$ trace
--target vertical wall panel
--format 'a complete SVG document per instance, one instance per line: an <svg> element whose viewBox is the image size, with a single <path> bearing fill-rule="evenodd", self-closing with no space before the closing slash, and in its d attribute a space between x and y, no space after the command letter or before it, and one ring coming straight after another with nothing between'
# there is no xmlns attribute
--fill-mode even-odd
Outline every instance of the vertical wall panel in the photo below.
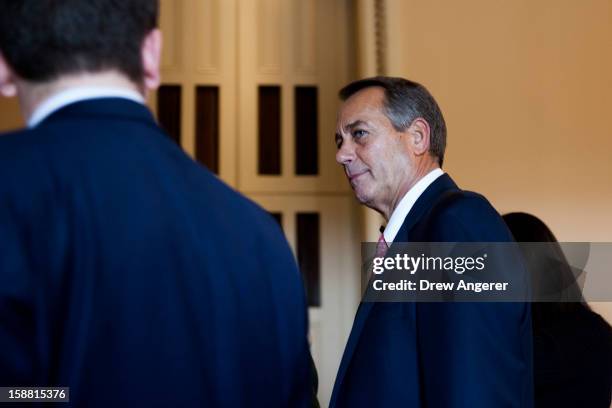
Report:
<svg viewBox="0 0 612 408"><path fill-rule="evenodd" d="M314 212L310 213L296 213L297 239L297 253L298 261L303 277L306 289L309 306L321 307L320 250L320 224L319 213Z"/></svg>
<svg viewBox="0 0 612 408"><path fill-rule="evenodd" d="M317 11L316 6L316 0L300 0L295 3L294 11L295 31L294 64L295 71L300 74L316 74L316 36L317 26L316 15Z"/></svg>
<svg viewBox="0 0 612 408"><path fill-rule="evenodd" d="M259 128L258 170L259 174L266 175L281 175L281 88L278 86L259 86L258 108Z"/></svg>
<svg viewBox="0 0 612 408"><path fill-rule="evenodd" d="M281 18L281 10L282 0L257 0L257 43L258 66L260 73L280 73L281 67L281 42L283 35L281 28L282 19Z"/></svg>
<svg viewBox="0 0 612 408"><path fill-rule="evenodd" d="M202 73L209 74L214 74L218 73L220 62L220 53L222 37L221 36L220 25L221 17L219 0L198 0L195 5L196 27L196 43L198 46L196 50L196 60L197 70Z"/></svg>
<svg viewBox="0 0 612 408"><path fill-rule="evenodd" d="M216 86L197 86L196 91L196 159L205 165L212 171L219 174L219 88Z"/></svg>
<svg viewBox="0 0 612 408"><path fill-rule="evenodd" d="M157 113L158 121L160 125L176 143L180 145L181 137L181 85L163 85L159 87L157 95Z"/></svg>
<svg viewBox="0 0 612 408"><path fill-rule="evenodd" d="M161 70L169 70L180 69L182 62L182 47L183 49L182 35L183 25L182 16L184 4L184 0L160 0L160 26L163 27L162 33L163 37L164 51L161 56Z"/></svg>
<svg viewBox="0 0 612 408"><path fill-rule="evenodd" d="M295 172L298 175L318 175L318 95L317 88L312 86L296 86L295 91Z"/></svg>

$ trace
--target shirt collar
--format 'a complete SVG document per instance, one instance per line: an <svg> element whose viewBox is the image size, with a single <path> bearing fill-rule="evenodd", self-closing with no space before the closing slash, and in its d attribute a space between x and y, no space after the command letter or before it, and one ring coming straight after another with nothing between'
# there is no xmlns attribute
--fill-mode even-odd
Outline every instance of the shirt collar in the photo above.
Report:
<svg viewBox="0 0 612 408"><path fill-rule="evenodd" d="M57 93L44 100L34 111L28 120L28 127L32 128L38 125L46 118L54 112L70 104L84 100L102 98L124 98L141 104L145 103L144 98L137 92L133 90L121 88L85 87L75 87Z"/></svg>
<svg viewBox="0 0 612 408"><path fill-rule="evenodd" d="M445 173L440 168L436 168L422 178L406 193L392 213L388 223L384 230L384 235L385 241L389 244L393 242L406 217L421 194L439 177Z"/></svg>

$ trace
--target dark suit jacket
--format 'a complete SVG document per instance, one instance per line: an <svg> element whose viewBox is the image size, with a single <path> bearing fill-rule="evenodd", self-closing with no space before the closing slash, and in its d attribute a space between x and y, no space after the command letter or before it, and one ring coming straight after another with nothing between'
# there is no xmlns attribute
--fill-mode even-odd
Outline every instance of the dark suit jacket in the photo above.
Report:
<svg viewBox="0 0 612 408"><path fill-rule="evenodd" d="M531 325L529 305L516 303L387 303L363 302L358 309L337 377L332 397L331 407L395 407L452 408L532 407L532 368ZM512 241L511 235L500 216L481 195L460 191L448 175L442 175L425 190L407 216L394 242L501 242ZM453 191L453 199L446 201L444 205L436 205L442 196L447 196Z"/></svg>
<svg viewBox="0 0 612 408"><path fill-rule="evenodd" d="M193 161L159 129L145 106L124 99L108 98L77 102L55 112L36 128L0 135L0 386L68 386L74 406L103 407L182 407L205 406L241 407L252 406L281 407L310 406L311 388L306 311L303 287L294 259L278 225L265 211L227 187L208 171Z"/></svg>

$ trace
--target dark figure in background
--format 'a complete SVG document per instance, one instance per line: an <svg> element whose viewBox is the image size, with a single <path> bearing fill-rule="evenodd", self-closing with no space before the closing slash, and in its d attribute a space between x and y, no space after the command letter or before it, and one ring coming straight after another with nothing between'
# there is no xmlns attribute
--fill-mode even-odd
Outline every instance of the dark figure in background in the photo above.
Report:
<svg viewBox="0 0 612 408"><path fill-rule="evenodd" d="M0 0L0 94L18 96L29 128L0 136L0 386L70 386L70 405L82 407L309 407L312 393L304 289L292 254L279 226L266 212L228 187L192 160L159 129L144 102L146 93L158 86L161 36L157 28L158 2L154 0Z"/></svg>
<svg viewBox="0 0 612 408"><path fill-rule="evenodd" d="M532 319L534 339L534 362L535 408L587 407L592 408L609 408L611 401L612 363L612 331L607 322L600 316L591 310L585 302L574 301L581 298L570 295L571 302L560 298L556 301L532 303ZM555 244L550 250L561 251L556 239L548 227L539 219L532 215L524 213L509 213L503 217L517 242L549 242ZM526 263L532 274L534 288L542 288L546 284L546 293L567 295L568 286L573 277L569 264L560 264L553 274L548 271L541 271L539 267L540 263L533 251L525 251Z"/></svg>

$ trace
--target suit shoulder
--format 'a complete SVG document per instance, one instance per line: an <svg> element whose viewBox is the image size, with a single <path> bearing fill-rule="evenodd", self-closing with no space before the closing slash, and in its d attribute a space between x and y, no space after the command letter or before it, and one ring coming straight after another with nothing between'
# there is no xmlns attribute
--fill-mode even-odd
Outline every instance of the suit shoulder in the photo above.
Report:
<svg viewBox="0 0 612 408"><path fill-rule="evenodd" d="M25 128L2 133L0 133L0 157L3 160L8 160L21 161L29 157L35 156L37 152L44 143L47 138L45 132L38 128L30 129Z"/></svg>
<svg viewBox="0 0 612 408"><path fill-rule="evenodd" d="M6 132L0 132L0 157L5 158L15 157L16 153L24 153L28 151L27 147L28 147L30 138L38 132L32 129L19 129Z"/></svg>
<svg viewBox="0 0 612 408"><path fill-rule="evenodd" d="M268 211L263 208L256 202L237 191L215 176L208 169L203 169L210 181L210 186L214 193L219 199L215 201L222 211L233 215L238 223L245 229L256 230L267 235L272 234L277 235L281 235L280 227Z"/></svg>
<svg viewBox="0 0 612 408"><path fill-rule="evenodd" d="M287 293L301 293L301 282L297 265L290 247L280 226L274 219L271 214L249 198L242 195L207 171L213 180L211 189L216 196L214 207L209 209L209 215L215 218L214 227L214 234L224 237L233 248L234 253L250 259L258 265L265 265L270 276L274 276L275 282L282 287L292 288Z"/></svg>
<svg viewBox="0 0 612 408"><path fill-rule="evenodd" d="M22 188L24 184L32 183L36 183L37 177L35 170L44 156L44 149L40 149L40 132L33 129L23 129L0 134L0 180L0 184L5 189L9 189L13 183L18 183Z"/></svg>
<svg viewBox="0 0 612 408"><path fill-rule="evenodd" d="M478 193L469 191L461 191L461 190L445 199L444 198L438 207L438 211L441 216L467 216L473 214L477 214L482 217L486 215L499 217L499 213L494 208L488 200L482 195Z"/></svg>
<svg viewBox="0 0 612 408"><path fill-rule="evenodd" d="M491 204L483 195L469 191L459 191L438 204L430 217L430 223L433 230L445 236L440 241L461 241L504 242L513 240L500 215Z"/></svg>
<svg viewBox="0 0 612 408"><path fill-rule="evenodd" d="M0 142L5 142L3 141L7 140L13 136L17 136L26 133L30 133L34 130L33 129L25 128L20 128L18 129L14 129L0 132Z"/></svg>

